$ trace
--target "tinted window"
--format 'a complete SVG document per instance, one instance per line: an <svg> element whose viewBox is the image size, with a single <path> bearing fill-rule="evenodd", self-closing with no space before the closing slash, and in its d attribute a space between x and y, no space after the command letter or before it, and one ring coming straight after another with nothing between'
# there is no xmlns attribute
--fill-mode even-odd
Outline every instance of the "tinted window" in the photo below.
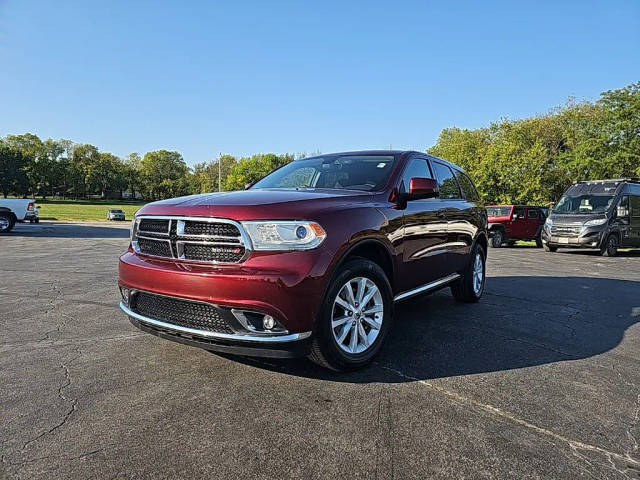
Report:
<svg viewBox="0 0 640 480"><path fill-rule="evenodd" d="M409 160L403 173L400 188L399 188L401 193L407 193L409 188L409 183L411 178L432 178L427 161L424 159L414 158Z"/></svg>
<svg viewBox="0 0 640 480"><path fill-rule="evenodd" d="M538 212L536 209L529 209L528 212L528 217L531 218L537 218L539 217Z"/></svg>
<svg viewBox="0 0 640 480"><path fill-rule="evenodd" d="M513 218L524 218L524 208L519 207L515 207L513 211Z"/></svg>
<svg viewBox="0 0 640 480"><path fill-rule="evenodd" d="M461 198L460 189L456 179L451 169L447 166L433 161L433 166L435 171L436 177L438 181L440 190L440 198L449 199L456 199Z"/></svg>
<svg viewBox="0 0 640 480"><path fill-rule="evenodd" d="M472 181L469 176L462 172L456 170L456 176L461 186L466 198L471 201L476 202L480 200L479 195Z"/></svg>
<svg viewBox="0 0 640 480"><path fill-rule="evenodd" d="M640 217L640 196L632 195L628 197L631 209L631 216L634 217Z"/></svg>

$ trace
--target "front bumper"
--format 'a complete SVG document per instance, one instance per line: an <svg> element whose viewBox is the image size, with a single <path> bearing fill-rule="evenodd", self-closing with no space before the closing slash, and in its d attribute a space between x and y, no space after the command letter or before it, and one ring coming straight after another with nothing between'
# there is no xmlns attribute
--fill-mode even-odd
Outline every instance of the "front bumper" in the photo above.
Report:
<svg viewBox="0 0 640 480"><path fill-rule="evenodd" d="M603 236L603 229L591 228L584 228L578 236L559 236L551 234L547 229L543 229L541 236L542 243L552 247L563 248L591 248L595 249L600 248Z"/></svg>
<svg viewBox="0 0 640 480"><path fill-rule="evenodd" d="M228 334L187 328L143 316L130 309L124 302L120 302L120 308L128 316L131 323L141 330L164 339L217 352L241 355L277 358L286 358L306 356L309 352L311 332L271 336L257 336L242 334Z"/></svg>
<svg viewBox="0 0 640 480"><path fill-rule="evenodd" d="M331 259L327 252L321 248L307 251L279 253L255 253L243 263L228 265L208 265L147 257L128 252L121 257L119 267L121 287L189 301L203 302L222 311L238 310L249 311L271 316L286 329L286 334L261 335L234 327L234 334L213 332L182 327L165 321L140 315L123 302L121 307L133 324L144 331L161 337L211 350L255 356L288 357L308 354L309 343L328 281L327 272Z"/></svg>

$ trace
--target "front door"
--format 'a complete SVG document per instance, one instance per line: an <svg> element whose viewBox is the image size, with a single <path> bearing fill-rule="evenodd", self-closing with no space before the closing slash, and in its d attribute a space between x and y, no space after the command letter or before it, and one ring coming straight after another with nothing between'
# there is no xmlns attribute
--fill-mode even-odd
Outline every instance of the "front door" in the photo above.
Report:
<svg viewBox="0 0 640 480"><path fill-rule="evenodd" d="M429 283L442 277L446 268L445 244L447 240L447 224L440 206L441 202L438 198L408 200L404 206L403 219L403 238L402 243L404 268L402 277L398 279L399 285L398 291L407 291ZM398 186L400 194L408 192L410 178L433 178L431 171L425 158L419 157L413 157L408 161Z"/></svg>
<svg viewBox="0 0 640 480"><path fill-rule="evenodd" d="M511 220L509 224L508 233L509 237L516 239L528 238L527 235L527 221L525 217L525 211L524 207L514 207L512 213Z"/></svg>
<svg viewBox="0 0 640 480"><path fill-rule="evenodd" d="M635 195L633 194L628 196L630 208L629 227L629 234L630 246L635 247L640 247L640 195Z"/></svg>

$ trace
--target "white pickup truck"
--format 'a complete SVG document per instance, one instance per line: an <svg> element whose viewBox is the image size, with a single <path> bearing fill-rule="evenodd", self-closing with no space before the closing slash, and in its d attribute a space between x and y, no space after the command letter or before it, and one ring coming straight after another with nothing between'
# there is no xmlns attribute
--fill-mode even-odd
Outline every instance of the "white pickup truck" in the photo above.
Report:
<svg viewBox="0 0 640 480"><path fill-rule="evenodd" d="M7 233L12 229L16 222L22 222L29 221L32 223L36 223L39 221L37 208L34 199L6 199L0 198L0 234Z"/></svg>

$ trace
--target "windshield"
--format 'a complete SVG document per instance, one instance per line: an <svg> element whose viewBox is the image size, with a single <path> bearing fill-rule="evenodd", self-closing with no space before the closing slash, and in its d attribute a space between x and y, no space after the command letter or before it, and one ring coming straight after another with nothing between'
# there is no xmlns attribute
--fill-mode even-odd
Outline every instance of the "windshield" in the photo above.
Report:
<svg viewBox="0 0 640 480"><path fill-rule="evenodd" d="M509 216L511 211L511 207L507 206L503 207L487 207L487 215L491 217L504 216Z"/></svg>
<svg viewBox="0 0 640 480"><path fill-rule="evenodd" d="M394 155L335 155L297 160L290 163L266 176L250 188L258 189L281 188L317 188L374 191L382 189L385 185L391 173L395 160Z"/></svg>
<svg viewBox="0 0 640 480"><path fill-rule="evenodd" d="M553 211L553 213L564 214L588 214L603 213L607 211L611 204L614 198L614 195L594 195L586 194L584 195L564 195L560 200Z"/></svg>
<svg viewBox="0 0 640 480"><path fill-rule="evenodd" d="M117 209L113 209L109 211L111 211L111 213L123 213L122 210Z"/></svg>

